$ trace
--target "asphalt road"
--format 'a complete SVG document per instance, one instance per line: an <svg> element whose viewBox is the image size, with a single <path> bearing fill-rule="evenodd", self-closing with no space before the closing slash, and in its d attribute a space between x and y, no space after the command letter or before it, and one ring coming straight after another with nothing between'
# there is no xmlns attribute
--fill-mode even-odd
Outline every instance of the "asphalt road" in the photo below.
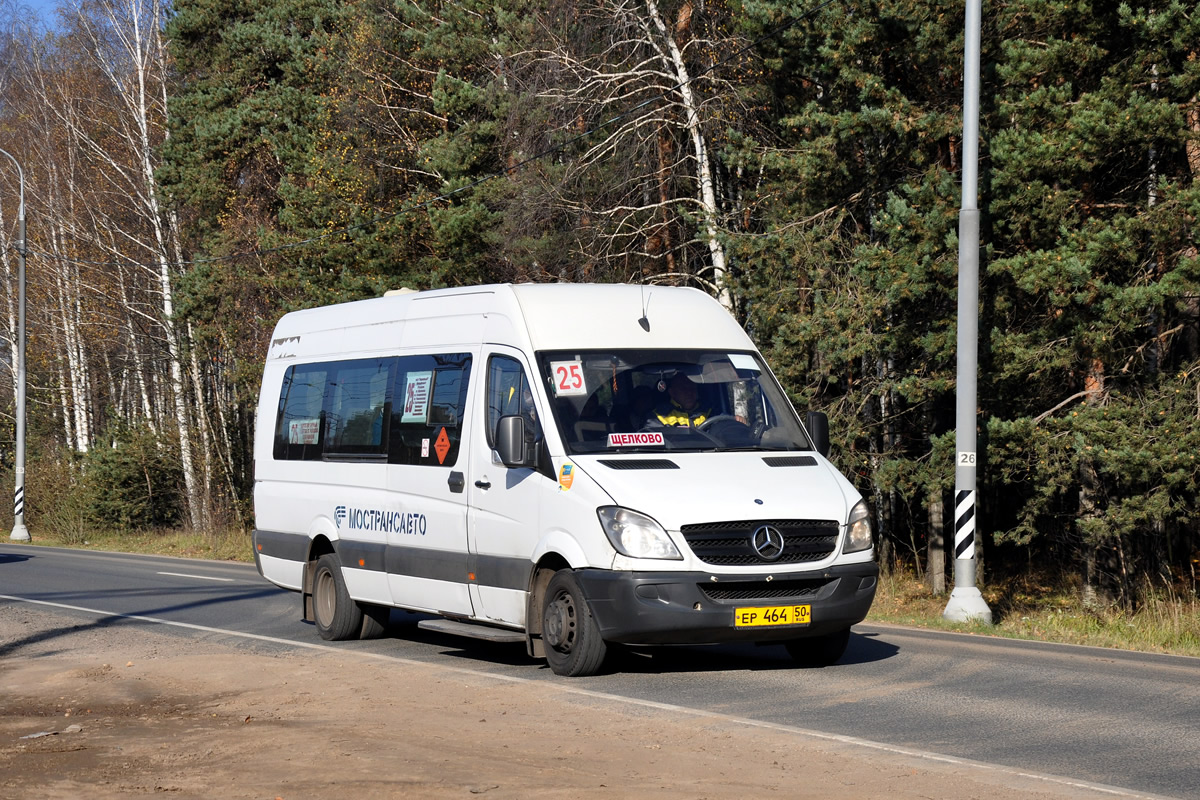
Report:
<svg viewBox="0 0 1200 800"><path fill-rule="evenodd" d="M565 680L524 655L524 646L476 642L417 629L418 616L395 611L388 637L374 641L337 643L331 646L526 680L571 681L572 686L609 695L813 731L1157 795L1200 799L1200 659L1024 642L875 625L856 625L847 653L837 666L821 669L795 669L781 646L680 647L618 653L606 675ZM312 625L301 621L299 595L279 590L262 579L251 565L45 548L0 543L0 614L8 603L35 602L64 616L64 632L78 625L145 625L168 620L179 635L224 635L233 643L251 640L257 648L322 645ZM20 657L23 641L0 642L0 658Z"/></svg>

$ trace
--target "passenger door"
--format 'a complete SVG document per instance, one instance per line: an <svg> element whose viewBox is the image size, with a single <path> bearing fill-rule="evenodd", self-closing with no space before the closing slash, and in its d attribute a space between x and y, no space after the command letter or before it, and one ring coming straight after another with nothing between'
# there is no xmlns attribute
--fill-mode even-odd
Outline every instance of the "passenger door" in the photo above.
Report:
<svg viewBox="0 0 1200 800"><path fill-rule="evenodd" d="M467 412L469 396L474 387L475 357L469 352L401 356L393 387L387 481L389 508L383 510L382 524L387 534L386 570L393 603L403 607L464 616L473 614L468 578L466 467L469 457L465 443L476 437L479 425Z"/></svg>
<svg viewBox="0 0 1200 800"><path fill-rule="evenodd" d="M478 615L491 620L520 625L525 625L525 601L532 564L531 555L540 535L540 495L548 478L531 467L509 468L502 463L494 449L497 425L500 417L516 414L524 416L534 438L540 441L543 423L547 421L545 400L539 387L529 379L533 374L520 351L502 346L485 346L483 356L486 365L482 408L476 419L485 429L471 440L467 493L469 497L468 536L472 558L472 595Z"/></svg>

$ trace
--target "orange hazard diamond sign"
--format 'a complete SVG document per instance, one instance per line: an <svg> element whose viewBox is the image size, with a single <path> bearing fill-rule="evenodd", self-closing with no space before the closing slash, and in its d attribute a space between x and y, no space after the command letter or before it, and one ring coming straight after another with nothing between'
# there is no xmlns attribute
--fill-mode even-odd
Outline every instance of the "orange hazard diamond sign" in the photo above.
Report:
<svg viewBox="0 0 1200 800"><path fill-rule="evenodd" d="M449 438L443 426L440 430L435 442L434 448L438 458L439 464L443 464L451 445Z"/></svg>

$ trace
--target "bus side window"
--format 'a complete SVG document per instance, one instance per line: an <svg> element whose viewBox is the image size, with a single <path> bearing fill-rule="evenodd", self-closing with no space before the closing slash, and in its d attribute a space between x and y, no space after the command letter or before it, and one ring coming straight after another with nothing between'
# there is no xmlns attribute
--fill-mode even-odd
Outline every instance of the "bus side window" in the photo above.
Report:
<svg viewBox="0 0 1200 800"><path fill-rule="evenodd" d="M489 446L495 447L496 433L500 418L504 416L522 415L526 422L526 436L529 441L535 441L541 437L540 422L528 378L520 362L507 356L495 355L489 359L487 392L488 402L487 434Z"/></svg>
<svg viewBox="0 0 1200 800"><path fill-rule="evenodd" d="M323 410L323 402L328 365L322 364L289 366L282 383L273 453L275 460L316 460L320 458L327 420Z"/></svg>
<svg viewBox="0 0 1200 800"><path fill-rule="evenodd" d="M399 358L392 391L391 422L392 435L388 458L389 463L400 464L451 467L457 462L471 368L471 356L467 353L448 354L405 356Z"/></svg>
<svg viewBox="0 0 1200 800"><path fill-rule="evenodd" d="M333 362L326 386L325 410L328 416L324 440L326 456L356 458L376 456L382 458L386 452L388 427L383 416L395 358L377 358Z"/></svg>

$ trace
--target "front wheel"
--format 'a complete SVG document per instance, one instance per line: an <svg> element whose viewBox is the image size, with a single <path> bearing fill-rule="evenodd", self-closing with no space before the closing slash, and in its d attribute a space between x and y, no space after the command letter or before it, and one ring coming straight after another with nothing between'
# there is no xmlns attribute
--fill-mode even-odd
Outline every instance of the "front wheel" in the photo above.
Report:
<svg viewBox="0 0 1200 800"><path fill-rule="evenodd" d="M790 656L799 664L803 666L818 667L831 666L843 656L848 644L851 629L847 628L840 631L821 636L786 641L785 646Z"/></svg>
<svg viewBox="0 0 1200 800"><path fill-rule="evenodd" d="M317 562L312 589L313 615L318 632L322 639L332 641L358 638L363 628L363 611L350 597L346 588L337 555L329 553L321 556Z"/></svg>
<svg viewBox="0 0 1200 800"><path fill-rule="evenodd" d="M542 637L549 666L556 674L571 677L580 677L594 674L600 669L606 656L607 646L601 637L574 573L569 570L560 570L553 575L547 587L542 608Z"/></svg>

